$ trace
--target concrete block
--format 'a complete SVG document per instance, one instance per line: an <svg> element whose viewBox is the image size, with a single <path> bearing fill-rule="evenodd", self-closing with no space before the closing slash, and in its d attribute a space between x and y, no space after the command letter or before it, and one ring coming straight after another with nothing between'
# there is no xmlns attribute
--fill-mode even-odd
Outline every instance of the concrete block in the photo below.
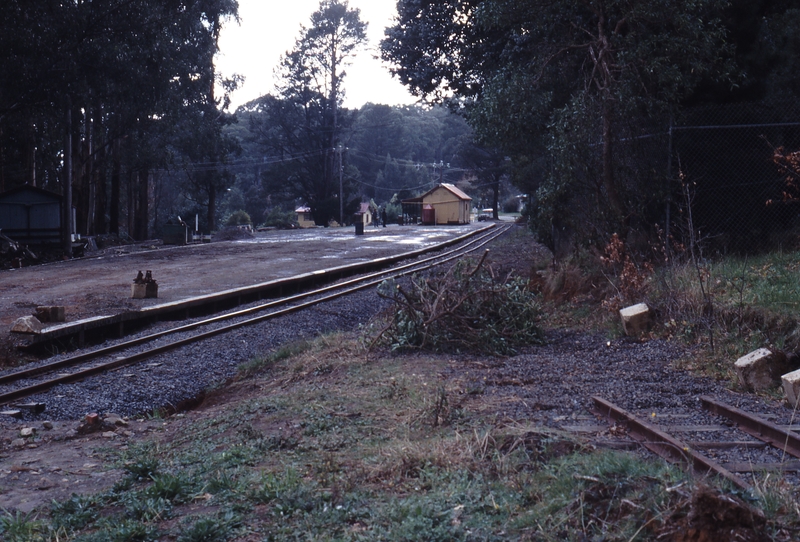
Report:
<svg viewBox="0 0 800 542"><path fill-rule="evenodd" d="M65 322L65 307L61 306L41 306L36 308L36 313L34 316L42 322Z"/></svg>
<svg viewBox="0 0 800 542"><path fill-rule="evenodd" d="M115 414L108 414L104 417L103 421L107 424L118 426L127 426L128 422L123 419L119 416Z"/></svg>
<svg viewBox="0 0 800 542"><path fill-rule="evenodd" d="M43 328L42 324L35 316L25 316L16 320L11 329L11 332L16 333L33 334L40 333Z"/></svg>
<svg viewBox="0 0 800 542"><path fill-rule="evenodd" d="M132 284L132 291L131 296L133 299L156 298L158 297L158 284L154 282L148 283L136 283Z"/></svg>
<svg viewBox="0 0 800 542"><path fill-rule="evenodd" d="M651 313L649 307L644 303L640 303L620 310L620 315L625 335L632 336L638 335L648 330L651 322Z"/></svg>
<svg viewBox="0 0 800 542"><path fill-rule="evenodd" d="M735 363L735 370L742 388L752 391L761 391L777 387L781 384L781 376L785 374L789 368L785 354L765 348L760 348L738 359Z"/></svg>
<svg viewBox="0 0 800 542"><path fill-rule="evenodd" d="M800 399L800 370L796 370L789 373L782 375L781 379L784 395L790 406L793 408L797 407Z"/></svg>

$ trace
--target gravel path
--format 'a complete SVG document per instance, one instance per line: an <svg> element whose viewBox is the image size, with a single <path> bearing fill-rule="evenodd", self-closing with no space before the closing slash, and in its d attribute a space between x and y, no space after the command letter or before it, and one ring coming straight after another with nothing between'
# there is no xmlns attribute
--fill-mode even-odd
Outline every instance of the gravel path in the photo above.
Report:
<svg viewBox="0 0 800 542"><path fill-rule="evenodd" d="M655 340L641 342L626 338L609 340L603 335L562 330L548 332L548 345L532 348L517 356L488 363L484 360L473 360L465 371L455 370L449 377L462 379L470 392L488 396L499 419L522 420L529 424L560 430L579 431L583 436L605 440L618 440L619 434L609 430L608 422L598 419L590 412L593 406L592 396L599 396L651 423L662 427L684 442L717 441L757 441L738 430L727 420L703 410L699 398L707 395L778 424L798 426L798 414L782 403L747 393L737 393L727 388L725 383L697 376L674 367L675 362L692 354L692 350L675 341ZM781 463L796 460L772 447L744 449L740 448L715 450L707 454L719 463L735 462L748 464ZM713 431L679 431L677 426L718 426ZM788 478L797 481L797 477L791 473Z"/></svg>

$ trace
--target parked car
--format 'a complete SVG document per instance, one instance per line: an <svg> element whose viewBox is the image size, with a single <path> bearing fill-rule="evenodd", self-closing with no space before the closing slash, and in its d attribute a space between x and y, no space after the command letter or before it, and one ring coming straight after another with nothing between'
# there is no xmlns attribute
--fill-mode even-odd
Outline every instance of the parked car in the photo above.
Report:
<svg viewBox="0 0 800 542"><path fill-rule="evenodd" d="M487 208L489 209L484 209L478 214L477 219L479 221L484 221L493 219L493 215L494 211L492 208Z"/></svg>

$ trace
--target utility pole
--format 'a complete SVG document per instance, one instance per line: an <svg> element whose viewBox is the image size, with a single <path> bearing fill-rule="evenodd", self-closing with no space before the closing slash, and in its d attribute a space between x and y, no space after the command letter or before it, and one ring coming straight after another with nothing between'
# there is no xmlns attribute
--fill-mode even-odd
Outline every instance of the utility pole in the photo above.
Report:
<svg viewBox="0 0 800 542"><path fill-rule="evenodd" d="M338 153L339 157L339 187L340 219L339 223L342 228L344 226L343 215L343 175L342 152L342 147L340 143L336 149Z"/></svg>
<svg viewBox="0 0 800 542"><path fill-rule="evenodd" d="M439 170L439 183L440 185L443 181L443 171L445 167L450 167L449 163L445 166L444 162L441 159L438 165L435 161L431 164L434 171L434 176L437 169Z"/></svg>

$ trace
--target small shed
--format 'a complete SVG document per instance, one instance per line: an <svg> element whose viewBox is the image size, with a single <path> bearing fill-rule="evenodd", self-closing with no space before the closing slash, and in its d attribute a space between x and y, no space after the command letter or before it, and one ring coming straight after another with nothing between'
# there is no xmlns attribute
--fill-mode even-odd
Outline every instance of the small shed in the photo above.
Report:
<svg viewBox="0 0 800 542"><path fill-rule="evenodd" d="M454 185L443 183L418 197L407 199L402 201L404 213L414 217L421 217L423 222L427 224L468 224L471 220L471 206L472 198Z"/></svg>
<svg viewBox="0 0 800 542"><path fill-rule="evenodd" d="M295 212L297 216L297 221L300 228L309 228L317 226L312 215L310 207L306 206L296 208Z"/></svg>
<svg viewBox="0 0 800 542"><path fill-rule="evenodd" d="M61 220L63 199L61 195L39 188L28 185L23 185L4 192L0 194L0 229L3 233L17 242L28 245L57 244L61 242L62 225Z"/></svg>
<svg viewBox="0 0 800 542"><path fill-rule="evenodd" d="M361 220L361 221L365 227L373 223L374 219L373 217L372 210L369 203L361 203L359 211L356 214L356 220Z"/></svg>

